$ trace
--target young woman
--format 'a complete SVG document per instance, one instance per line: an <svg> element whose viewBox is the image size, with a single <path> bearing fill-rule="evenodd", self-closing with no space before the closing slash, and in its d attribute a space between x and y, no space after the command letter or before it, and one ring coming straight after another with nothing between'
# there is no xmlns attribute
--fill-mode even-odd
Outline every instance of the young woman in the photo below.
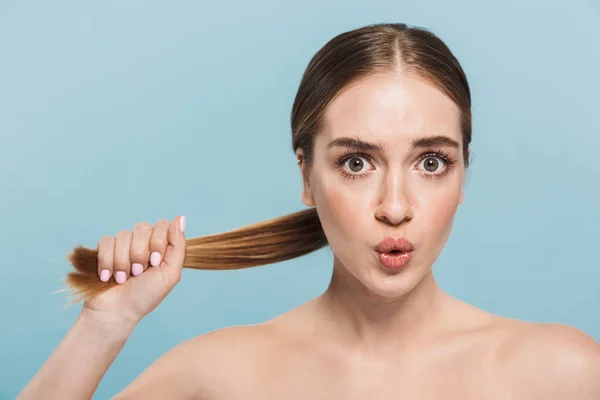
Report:
<svg viewBox="0 0 600 400"><path fill-rule="evenodd" d="M304 184L301 197L308 210L222 234L189 239L184 238L185 217L138 224L133 229L100 239L97 249L75 248L71 260L76 269L67 279L84 301L81 314L66 337L21 394L19 399L89 399L138 322L156 307L179 281L183 267L205 269L245 268L294 258L329 245L334 255L333 276L326 292L301 306L262 324L222 329L186 341L160 358L114 398L119 399L540 399L600 399L600 347L589 335L561 324L538 324L504 318L479 310L444 293L435 283L431 268L450 236L456 210L464 199L462 190L471 139L470 87L459 63L441 40L428 31L400 24L376 24L344 33L330 40L312 59L302 79L292 110L292 140Z"/></svg>

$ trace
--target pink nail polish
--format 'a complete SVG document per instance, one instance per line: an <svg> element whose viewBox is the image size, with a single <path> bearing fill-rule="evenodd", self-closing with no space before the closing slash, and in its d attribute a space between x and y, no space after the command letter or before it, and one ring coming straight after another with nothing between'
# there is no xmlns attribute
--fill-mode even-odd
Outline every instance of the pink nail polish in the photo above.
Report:
<svg viewBox="0 0 600 400"><path fill-rule="evenodd" d="M109 280L110 276L110 271L106 269L101 270L100 279L102 282L106 282Z"/></svg>
<svg viewBox="0 0 600 400"><path fill-rule="evenodd" d="M185 216L181 216L180 221L180 231L183 233L185 231L186 223L186 218Z"/></svg>
<svg viewBox="0 0 600 400"><path fill-rule="evenodd" d="M115 275L115 279L117 283L121 284L125 283L126 279L126 275L125 272L121 271L118 271Z"/></svg>
<svg viewBox="0 0 600 400"><path fill-rule="evenodd" d="M133 263L131 271L133 276L137 276L141 274L143 272L143 268L142 264L137 263Z"/></svg>
<svg viewBox="0 0 600 400"><path fill-rule="evenodd" d="M161 257L160 253L156 252L153 252L150 257L150 264L154 267L156 267L160 265L161 261Z"/></svg>

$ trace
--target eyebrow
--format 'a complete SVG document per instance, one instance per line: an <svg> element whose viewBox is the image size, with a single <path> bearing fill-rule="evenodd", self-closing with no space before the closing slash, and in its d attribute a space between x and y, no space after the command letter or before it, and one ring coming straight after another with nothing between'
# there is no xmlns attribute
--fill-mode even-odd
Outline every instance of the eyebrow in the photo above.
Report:
<svg viewBox="0 0 600 400"><path fill-rule="evenodd" d="M459 150L460 146L459 142L449 137L442 135L433 135L435 136L430 136L418 138L411 141L411 148L436 147L449 147Z"/></svg>
<svg viewBox="0 0 600 400"><path fill-rule="evenodd" d="M357 137L341 137L333 140L328 144L327 148L330 149L334 147L346 147L366 151L383 151L383 145L373 142L365 141ZM434 135L432 136L421 137L411 140L410 147L413 149L419 148L440 147L449 147L457 149L460 147L459 143L455 140L443 135Z"/></svg>

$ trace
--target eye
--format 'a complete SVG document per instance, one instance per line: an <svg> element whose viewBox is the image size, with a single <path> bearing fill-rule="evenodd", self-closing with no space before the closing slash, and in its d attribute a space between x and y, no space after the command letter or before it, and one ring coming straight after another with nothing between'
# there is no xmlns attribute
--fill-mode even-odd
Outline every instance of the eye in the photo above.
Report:
<svg viewBox="0 0 600 400"><path fill-rule="evenodd" d="M358 179L369 176L367 172L374 169L372 162L373 160L370 155L362 152L357 152L351 150L341 155L335 160L335 165L339 167L339 171L343 178L350 179Z"/></svg>
<svg viewBox="0 0 600 400"><path fill-rule="evenodd" d="M457 161L448 154L440 150L435 152L428 152L421 155L416 167L425 179L440 179L448 175L453 169Z"/></svg>
<svg viewBox="0 0 600 400"><path fill-rule="evenodd" d="M356 156L351 156L343 161L343 166L349 171L353 173L360 173L364 171L369 170L371 165L369 161L366 157Z"/></svg>
<svg viewBox="0 0 600 400"><path fill-rule="evenodd" d="M446 161L440 157L434 156L427 156L420 161L418 165L419 168L422 172L435 174L440 172L444 169L446 165Z"/></svg>

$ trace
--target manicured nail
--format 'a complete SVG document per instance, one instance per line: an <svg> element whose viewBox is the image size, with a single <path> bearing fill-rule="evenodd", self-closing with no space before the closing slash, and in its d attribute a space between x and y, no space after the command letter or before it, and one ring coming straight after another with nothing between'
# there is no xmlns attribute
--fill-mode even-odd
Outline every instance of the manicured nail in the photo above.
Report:
<svg viewBox="0 0 600 400"><path fill-rule="evenodd" d="M180 221L180 231L183 233L185 231L186 223L186 218L185 216L181 216Z"/></svg>
<svg viewBox="0 0 600 400"><path fill-rule="evenodd" d="M125 283L126 279L126 275L125 272L121 271L118 271L115 276L115 279L117 283L121 284Z"/></svg>
<svg viewBox="0 0 600 400"><path fill-rule="evenodd" d="M133 276L137 276L141 274L143 271L143 265L138 263L134 263L131 270Z"/></svg>
<svg viewBox="0 0 600 400"><path fill-rule="evenodd" d="M153 252L150 257L150 264L155 267L159 266L161 262L161 257L160 253L156 252Z"/></svg>
<svg viewBox="0 0 600 400"><path fill-rule="evenodd" d="M110 271L106 269L103 269L101 272L100 279L102 282L106 282L109 280L110 276Z"/></svg>

